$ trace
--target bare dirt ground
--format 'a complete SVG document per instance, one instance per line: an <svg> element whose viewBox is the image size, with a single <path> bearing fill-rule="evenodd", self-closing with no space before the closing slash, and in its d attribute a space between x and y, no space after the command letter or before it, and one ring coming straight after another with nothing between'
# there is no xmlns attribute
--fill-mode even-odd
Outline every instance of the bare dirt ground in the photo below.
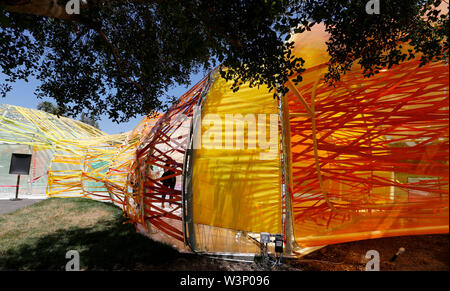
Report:
<svg viewBox="0 0 450 291"><path fill-rule="evenodd" d="M293 260L287 264L292 268L298 268L304 270L336 271L353 270L351 271L365 270L365 266L369 259L365 259L366 252L370 250L377 250L380 255L380 271L449 271L449 234L439 235L405 236L367 240L328 246L304 257L303 259ZM397 251L401 247L405 248L405 252L399 256L393 263L389 261Z"/></svg>
<svg viewBox="0 0 450 291"><path fill-rule="evenodd" d="M193 255L184 254L180 257L176 257L162 264L156 265L141 265L137 268L141 270L208 271L214 270L221 271L262 271L267 270L290 271L364 271L368 261L365 257L367 250L377 250L380 255L380 271L449 271L449 235L444 235L429 235L396 237L368 240L327 246L300 259L284 259L282 266L269 269L254 263L244 263L219 260ZM389 261L401 246L406 251L393 262Z"/></svg>

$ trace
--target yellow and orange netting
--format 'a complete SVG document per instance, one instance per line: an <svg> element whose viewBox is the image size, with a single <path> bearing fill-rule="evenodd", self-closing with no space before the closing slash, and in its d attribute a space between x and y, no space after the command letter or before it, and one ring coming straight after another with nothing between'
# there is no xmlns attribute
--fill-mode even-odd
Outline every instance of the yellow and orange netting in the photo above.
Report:
<svg viewBox="0 0 450 291"><path fill-rule="evenodd" d="M82 122L63 117L58 117L41 111L24 108L16 106L0 104L0 195L7 197L9 193L14 192L15 182L16 177L8 173L11 156L11 152L32 154L33 158L31 164L30 175L21 179L20 193L26 196L34 197L45 194L45 190L47 186L48 170L54 153L58 152L60 148L71 147L72 141L83 139L96 138L100 138L106 134L99 130Z"/></svg>
<svg viewBox="0 0 450 291"><path fill-rule="evenodd" d="M83 197L112 202L119 206L140 231L184 250L219 253L259 253L259 232L284 233L288 254L302 254L305 248L330 244L386 236L448 232L448 120L449 116L448 63L434 63L419 67L416 59L406 62L366 79L356 65L334 86L329 86L322 80L327 68L326 35L322 27L316 26L314 30L295 37L296 52L306 60L307 69L298 85L288 82L290 92L279 100L274 100L266 87L252 88L244 84L237 93L214 70L185 94L165 113L153 118L146 117L130 134L108 135L82 123L19 107L0 107L0 142L3 146L26 145L33 152L46 150L46 157L33 156L40 168L48 169L47 197ZM172 178L176 180L175 188L167 187L165 181ZM244 148L236 148L238 137L243 139ZM173 171L170 175L162 175L167 170ZM250 146L257 137L259 142ZM265 134L274 131L269 138ZM239 125L244 132L238 133Z"/></svg>
<svg viewBox="0 0 450 291"><path fill-rule="evenodd" d="M156 239L175 245L180 249L185 250L182 203L182 192L184 161L186 150L190 136L190 124L195 106L209 87L211 80L208 75L182 96L166 113L161 116L148 134L142 136L137 149L135 159L132 163L128 178L132 194L132 215L137 225L139 230L146 232ZM164 180L175 178L176 184L174 190L164 185ZM162 173L169 170L173 171L171 175L162 177ZM165 206L170 203L170 208Z"/></svg>
<svg viewBox="0 0 450 291"><path fill-rule="evenodd" d="M324 245L349 241L390 236L435 233L448 233L448 208L449 204L448 185L449 96L448 89L449 71L447 63L432 63L420 68L418 60L412 60L386 70L370 78L363 78L360 67L356 65L334 87L324 83L323 76L327 69L325 61L328 57L324 45L327 35L318 27L310 33L294 38L298 44L296 53L306 58L307 71L303 75L303 81L294 89L291 82L288 99L291 163L291 180L292 206L295 240L301 247Z"/></svg>

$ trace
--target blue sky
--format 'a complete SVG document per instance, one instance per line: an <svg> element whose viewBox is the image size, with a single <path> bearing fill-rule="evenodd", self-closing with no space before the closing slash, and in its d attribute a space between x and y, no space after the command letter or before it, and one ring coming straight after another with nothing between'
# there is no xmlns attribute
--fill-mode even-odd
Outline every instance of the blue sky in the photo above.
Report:
<svg viewBox="0 0 450 291"><path fill-rule="evenodd" d="M18 81L12 85L12 89L5 98L0 97L0 103L13 105L36 109L38 104L43 101L49 101L55 103L53 99L49 98L43 99L38 99L34 94L36 88L39 84L39 81L33 78L30 78L29 82L22 81ZM138 124L142 117L130 119L128 122L118 124L110 120L104 114L99 122L99 126L101 130L109 134L114 134L128 131L133 129ZM181 86L175 87L168 91L168 95L171 95L179 97L199 81L204 75L203 71L200 73L191 75L191 85L186 87ZM0 73L0 83L2 83L6 76Z"/></svg>

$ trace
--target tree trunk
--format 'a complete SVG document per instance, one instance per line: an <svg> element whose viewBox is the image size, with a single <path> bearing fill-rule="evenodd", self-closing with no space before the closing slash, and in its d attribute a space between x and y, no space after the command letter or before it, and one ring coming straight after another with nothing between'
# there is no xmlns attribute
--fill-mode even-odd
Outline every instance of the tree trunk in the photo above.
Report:
<svg viewBox="0 0 450 291"><path fill-rule="evenodd" d="M71 15L66 13L65 6L60 5L57 0L0 0L0 6L3 6L7 11L28 14L37 15L52 18L64 19L71 21L77 16L74 14Z"/></svg>

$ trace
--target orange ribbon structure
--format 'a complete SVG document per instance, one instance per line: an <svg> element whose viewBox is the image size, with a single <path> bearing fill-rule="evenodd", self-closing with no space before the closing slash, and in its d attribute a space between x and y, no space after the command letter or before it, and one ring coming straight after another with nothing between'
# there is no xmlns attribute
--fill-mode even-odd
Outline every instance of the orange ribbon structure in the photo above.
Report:
<svg viewBox="0 0 450 291"><path fill-rule="evenodd" d="M87 125L34 110L11 106L0 106L0 152L4 161L18 148L33 153L33 172L30 183L42 183L31 193L46 192L47 197L82 197L111 202L120 207L140 231L155 239L168 243L183 251L193 251L202 253L251 254L260 252L258 241L261 232L284 235L285 255L301 255L323 245L390 236L449 233L449 63L437 62L422 66L414 59L389 68L370 78L364 78L357 64L332 87L322 79L327 69L326 33L319 27L293 38L296 44L295 53L305 59L306 70L301 83L288 82L289 93L276 100L266 87L253 88L243 83L238 92L232 92L230 83L221 78L216 68L185 94L164 114L144 118L134 130L126 134L108 135ZM6 165L2 164L0 176L5 175ZM0 184L9 186L8 180L1 178Z"/></svg>

